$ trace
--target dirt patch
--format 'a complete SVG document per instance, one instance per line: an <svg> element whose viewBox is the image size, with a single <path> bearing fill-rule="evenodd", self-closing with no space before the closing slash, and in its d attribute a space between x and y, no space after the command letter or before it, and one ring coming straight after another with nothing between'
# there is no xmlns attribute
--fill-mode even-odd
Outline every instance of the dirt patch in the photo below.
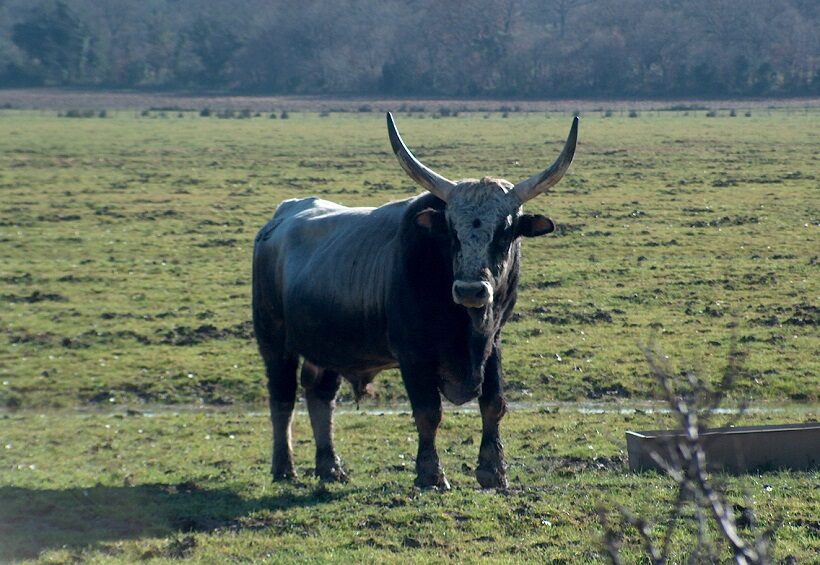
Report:
<svg viewBox="0 0 820 565"><path fill-rule="evenodd" d="M173 209L164 209L166 210L152 211L148 211L140 212L135 215L136 219L144 221L155 221L159 219L180 216L179 212Z"/></svg>
<svg viewBox="0 0 820 565"><path fill-rule="evenodd" d="M589 387L586 393L586 397L590 399L599 399L607 397L630 398L632 394L621 383L617 382L609 384L597 384L591 379L585 376L584 381L587 385Z"/></svg>
<svg viewBox="0 0 820 565"><path fill-rule="evenodd" d="M56 302L67 302L68 298L62 295L55 293L48 293L35 290L29 295L16 295L12 294L6 295L2 295L2 300L12 303L34 303L47 301Z"/></svg>
<svg viewBox="0 0 820 565"><path fill-rule="evenodd" d="M685 224L688 227L694 228L717 227L736 226L750 224L759 224L759 218L752 216L736 216L732 217L728 216L724 216L720 218L709 220L701 220Z"/></svg>
<svg viewBox="0 0 820 565"><path fill-rule="evenodd" d="M30 273L26 272L19 275L12 275L0 277L0 281L9 284L29 284L33 281L33 277Z"/></svg>
<svg viewBox="0 0 820 565"><path fill-rule="evenodd" d="M751 322L757 325L768 326L792 325L795 326L816 326L820 325L820 307L815 306L807 303L803 303L790 307L771 307L759 306L755 311L766 314L757 318Z"/></svg>
<svg viewBox="0 0 820 565"><path fill-rule="evenodd" d="M177 326L167 331L162 332L161 343L169 344L179 346L196 345L210 340L232 338L246 339L248 340L253 339L254 335L252 324L249 320L228 328L220 329L210 324L205 324L195 328L187 326Z"/></svg>
<svg viewBox="0 0 820 565"><path fill-rule="evenodd" d="M197 244L197 247L205 248L216 247L233 247L237 244L237 240L233 238L228 238L226 239L215 239L204 242Z"/></svg>
<svg viewBox="0 0 820 565"><path fill-rule="evenodd" d="M567 236L573 233L582 231L586 224L579 224L559 223L555 225L554 236L559 237Z"/></svg>
<svg viewBox="0 0 820 565"><path fill-rule="evenodd" d="M619 471L624 470L626 461L624 457L616 455L611 457L599 457L585 458L574 456L559 456L555 457L545 456L537 456L536 459L542 462L544 469L550 472L565 476L571 476L581 472L593 471L597 470L602 471Z"/></svg>
<svg viewBox="0 0 820 565"><path fill-rule="evenodd" d="M251 340L255 337L251 321L246 321L227 328L221 329L209 324L194 328L186 326L176 326L170 330L157 330L160 339L155 339L131 330L118 330L112 331L90 330L75 336L64 336L49 332L36 333L25 330L7 330L8 340L10 344L30 344L43 347L60 346L69 349L84 349L97 345L109 345L126 340L136 342L141 345L167 344L177 346L187 346L200 344L211 340L224 339L236 339Z"/></svg>
<svg viewBox="0 0 820 565"><path fill-rule="evenodd" d="M8 334L8 340L10 344L33 344L39 346L50 346L60 341L62 337L50 332L32 333L22 330L17 331L9 329L6 333Z"/></svg>
<svg viewBox="0 0 820 565"><path fill-rule="evenodd" d="M143 319L145 320L162 319L170 317L176 317L177 313L170 311L166 311L155 314L142 314L126 312L127 313L109 312L104 312L100 314L100 318L105 320L121 318L126 319Z"/></svg>
<svg viewBox="0 0 820 565"><path fill-rule="evenodd" d="M35 218L39 221L52 222L59 222L78 221L82 219L81 215L75 214L54 214L50 215L40 215Z"/></svg>
<svg viewBox="0 0 820 565"><path fill-rule="evenodd" d="M573 311L558 314L552 310L547 306L538 306L530 311L538 320L557 325L583 324L592 325L599 323L611 323L613 320L611 313L599 308L593 310Z"/></svg>

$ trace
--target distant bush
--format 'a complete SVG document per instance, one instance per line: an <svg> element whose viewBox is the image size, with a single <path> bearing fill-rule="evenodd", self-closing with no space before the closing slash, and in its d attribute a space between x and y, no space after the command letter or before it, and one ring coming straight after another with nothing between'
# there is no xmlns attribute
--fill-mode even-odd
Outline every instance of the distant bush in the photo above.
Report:
<svg viewBox="0 0 820 565"><path fill-rule="evenodd" d="M103 109L104 110L100 110L97 115L100 118L107 118L107 110Z"/></svg>
<svg viewBox="0 0 820 565"><path fill-rule="evenodd" d="M676 104L663 109L669 111L685 111L704 110L709 109L705 106L697 104Z"/></svg>
<svg viewBox="0 0 820 565"><path fill-rule="evenodd" d="M750 117L752 116L752 112L750 111L748 111L744 113L745 118L746 117Z"/></svg>
<svg viewBox="0 0 820 565"><path fill-rule="evenodd" d="M330 113L327 111L322 111L321 113L320 111L319 117L325 118L330 116Z"/></svg>
<svg viewBox="0 0 820 565"><path fill-rule="evenodd" d="M439 116L444 117L450 117L451 115L451 110L446 107L442 107L438 109Z"/></svg>
<svg viewBox="0 0 820 565"><path fill-rule="evenodd" d="M639 113L635 110L633 109L629 111L628 116L628 117L632 118L636 118L639 117Z"/></svg>
<svg viewBox="0 0 820 565"><path fill-rule="evenodd" d="M717 111L713 110L709 110L711 111L706 112L705 116L711 118L717 117Z"/></svg>
<svg viewBox="0 0 820 565"><path fill-rule="evenodd" d="M238 115L238 118L243 119L247 119L251 118L252 114L251 110L249 109L242 109Z"/></svg>
<svg viewBox="0 0 820 565"><path fill-rule="evenodd" d="M204 107L199 113L199 116L204 117L210 117L212 112L211 111L208 107Z"/></svg>
<svg viewBox="0 0 820 565"><path fill-rule="evenodd" d="M601 117L608 118L609 118L613 116L613 111L610 109L608 109L603 112L603 116Z"/></svg>
<svg viewBox="0 0 820 565"><path fill-rule="evenodd" d="M280 115L280 119L289 119L289 113L285 110L283 110Z"/></svg>
<svg viewBox="0 0 820 565"><path fill-rule="evenodd" d="M92 118L96 116L96 112L93 110L83 110L71 109L66 111L63 117L72 118Z"/></svg>
<svg viewBox="0 0 820 565"><path fill-rule="evenodd" d="M271 112L269 115L269 118L272 119L277 119L278 116L277 115L275 112Z"/></svg>
<svg viewBox="0 0 820 565"><path fill-rule="evenodd" d="M731 117L736 117L737 115L735 109L731 109L729 115Z"/></svg>
<svg viewBox="0 0 820 565"><path fill-rule="evenodd" d="M357 111L363 113L373 112L372 111L372 109L370 105L365 104L358 107Z"/></svg>

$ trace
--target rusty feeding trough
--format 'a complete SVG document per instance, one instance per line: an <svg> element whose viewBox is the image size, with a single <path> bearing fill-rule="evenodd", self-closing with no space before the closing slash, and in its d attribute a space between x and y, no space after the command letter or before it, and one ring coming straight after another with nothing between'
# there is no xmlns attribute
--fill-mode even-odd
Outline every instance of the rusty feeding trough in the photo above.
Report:
<svg viewBox="0 0 820 565"><path fill-rule="evenodd" d="M708 470L738 474L753 471L789 470L804 471L818 468L820 464L820 422L799 424L787 424L707 429L701 432ZM664 470L653 458L651 454L656 453L665 460L669 452L684 435L680 430L657 430L640 432L626 431L630 471L634 472L646 470Z"/></svg>

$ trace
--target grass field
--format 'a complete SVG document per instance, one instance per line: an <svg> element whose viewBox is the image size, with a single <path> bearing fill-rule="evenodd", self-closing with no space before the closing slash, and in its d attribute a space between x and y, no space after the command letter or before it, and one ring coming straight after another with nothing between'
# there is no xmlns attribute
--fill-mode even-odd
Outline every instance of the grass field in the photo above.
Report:
<svg viewBox="0 0 820 565"><path fill-rule="evenodd" d="M449 492L420 491L412 487L416 434L410 413L384 415L347 412L338 418L338 447L353 474L348 485L322 484L309 476L313 450L306 413L297 415L295 426L297 468L305 477L296 485L269 483L269 424L266 416L237 413L160 413L153 415L16 414L1 419L3 449L0 475L0 561L39 557L44 562L169 560L184 557L207 562L241 561L370 563L393 562L473 562L488 556L495 562L583 563L601 561L597 507L622 504L660 523L675 493L669 480L656 474L632 475L624 471L623 430L658 426L657 417L648 414L580 413L572 409L515 411L505 420L511 488L508 492L480 491L472 474L480 436L478 414L462 412L448 413L439 440L443 462L454 488ZM810 564L819 548L817 474L773 472L725 480L732 501L740 510L752 503L763 528L782 521L775 538L776 557ZM788 412L775 415L747 415L746 422L804 419L808 415ZM639 562L639 543L634 533L625 547L625 563ZM682 533L676 537L676 562L684 562L690 546Z"/></svg>
<svg viewBox="0 0 820 565"><path fill-rule="evenodd" d="M283 198L317 195L349 205L375 205L418 193L390 153L383 116L377 113L291 113L289 119L219 119L190 112L109 112L106 118L68 119L49 111L0 110L0 304L3 308L0 344L0 531L0 561L40 557L42 561L170 559L370 562L479 559L580 562L600 560L596 506L624 503L657 518L672 493L668 479L653 475L638 477L624 473L623 430L658 426L655 415L540 408L547 401L597 401L608 407L650 400L657 394L638 345L654 340L680 370L694 369L706 377L719 375L733 341L747 356L733 400L750 399L755 407L787 406L783 412L748 414L745 421L804 421L818 418L820 323L820 188L818 160L820 112L760 109L748 115L707 117L703 111L641 113L635 118L584 112L574 167L553 193L534 200L527 209L549 214L560 228L554 236L525 242L518 314L505 328L505 370L509 398L534 407L515 411L505 420L511 487L509 493L478 492L472 474L481 424L475 412L447 413L441 440L443 461L455 488L448 494L412 490L415 431L407 413L372 414L372 410L396 405L409 410L398 374L386 373L376 380L376 397L362 402L368 412L352 412L352 394L344 387L338 437L340 453L354 471L348 485L270 485L267 472L270 450L263 377L250 326L250 264L253 236ZM406 141L421 159L451 178L492 174L516 181L553 162L567 133L570 114L542 113L462 113L457 117L395 116ZM775 472L727 480L732 500L742 506L747 488L765 526L783 520L776 541L777 556L809 563L819 548L817 474ZM307 475L313 452L306 415L296 421L297 465Z"/></svg>
<svg viewBox="0 0 820 565"><path fill-rule="evenodd" d="M294 115L289 119L146 118L125 112L106 119L75 119L8 111L0 113L0 162L3 328L0 405L30 407L136 402L229 404L264 402L264 388L249 321L249 277L253 236L283 198L317 194L350 205L375 205L418 192L391 155L381 114ZM820 111L712 118L671 112L661 116L605 119L594 113L582 120L578 153L569 175L553 194L537 198L528 209L548 213L559 225L557 236L524 242L522 284L516 318L505 329L507 387L512 400L651 398L654 389L637 344L653 339L682 368L695 368L707 375L719 371L734 335L748 354L748 374L737 393L754 399L816 401L820 385L818 368L820 183L817 178ZM508 119L473 114L444 119L397 117L407 142L424 159L450 177L494 174L516 180L550 163L559 151L571 120L565 115L514 114ZM378 380L380 402L403 400L402 384L394 373Z"/></svg>

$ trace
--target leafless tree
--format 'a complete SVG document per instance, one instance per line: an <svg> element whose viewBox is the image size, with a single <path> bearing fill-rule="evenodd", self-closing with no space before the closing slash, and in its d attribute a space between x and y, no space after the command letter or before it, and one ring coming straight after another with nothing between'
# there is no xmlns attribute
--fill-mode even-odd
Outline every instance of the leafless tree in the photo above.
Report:
<svg viewBox="0 0 820 565"><path fill-rule="evenodd" d="M710 540L710 522L716 526L719 541L729 548L734 562L739 565L762 565L770 562L769 550L772 530L765 531L753 539L748 539L739 533L733 507L711 479L707 470L706 441L701 434L742 371L743 356L733 345L719 386L712 388L692 371L680 377L674 373L665 357L649 346L643 349L652 374L660 386L663 399L668 405L681 431L680 435L671 436L664 449L652 453L652 458L676 484L677 495L669 516L669 523L662 538L655 537L647 520L624 508L619 509L621 520L626 527L634 528L640 537L647 555L653 565L664 565L670 562L673 536L680 525L684 511L689 507L693 508L697 529L689 562L712 562L718 559L716 541ZM620 529L613 524L607 511L601 508L600 516L604 531L604 547L611 562L616 565L621 563L620 550L622 541ZM755 525L754 514L746 509L744 517L751 527ZM738 419L743 412L742 406L734 418Z"/></svg>
<svg viewBox="0 0 820 565"><path fill-rule="evenodd" d="M44 81L65 84L202 88L289 94L390 94L404 96L468 96L556 98L567 97L782 95L816 95L820 90L820 34L816 33L820 11L815 0L426 0L176 0L1 0L0 5L0 86ZM64 56L64 49L52 49L43 61L41 37L14 42L13 27L26 23L37 32L39 7L61 4L84 31L93 57L84 57L80 72L61 75L47 72Z"/></svg>

